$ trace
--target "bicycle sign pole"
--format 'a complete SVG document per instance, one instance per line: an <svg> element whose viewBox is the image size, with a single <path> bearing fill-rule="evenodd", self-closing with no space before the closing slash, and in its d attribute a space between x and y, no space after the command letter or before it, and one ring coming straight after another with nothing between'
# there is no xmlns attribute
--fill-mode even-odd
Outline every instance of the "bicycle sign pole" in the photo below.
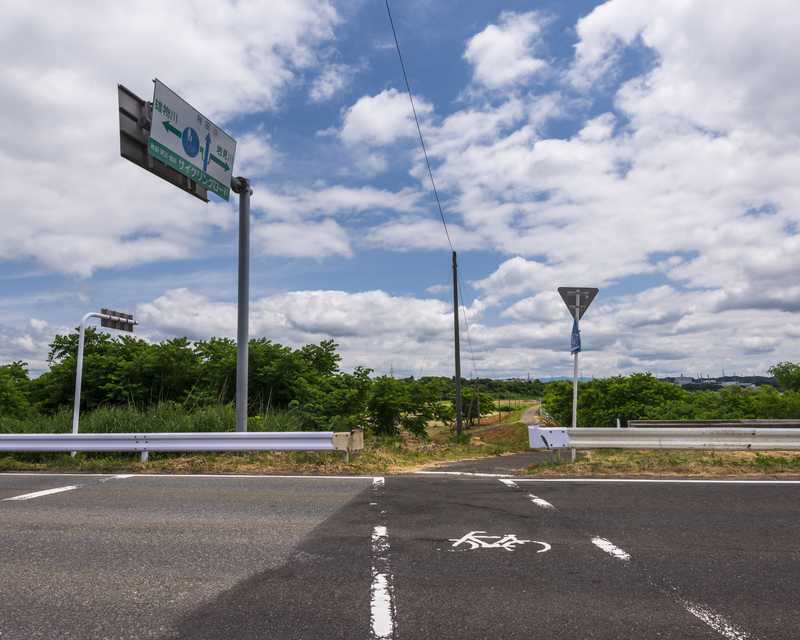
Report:
<svg viewBox="0 0 800 640"><path fill-rule="evenodd" d="M570 349L574 359L573 368L573 384L572 417L571 424L572 428L577 428L579 354L582 349L579 325L579 321L594 299L598 292L598 288L582 287L559 287L558 291L568 310L573 320ZM576 453L574 447L571 451L571 460L575 461Z"/></svg>

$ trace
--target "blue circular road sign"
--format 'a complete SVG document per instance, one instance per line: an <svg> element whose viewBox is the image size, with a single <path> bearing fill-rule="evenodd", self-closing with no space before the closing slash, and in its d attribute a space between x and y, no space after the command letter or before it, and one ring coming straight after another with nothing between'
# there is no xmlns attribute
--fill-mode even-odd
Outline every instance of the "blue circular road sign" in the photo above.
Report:
<svg viewBox="0 0 800 640"><path fill-rule="evenodd" d="M183 131L181 138L184 150L189 157L193 157L197 155L199 151L200 143L199 135L195 129L191 127L186 127Z"/></svg>

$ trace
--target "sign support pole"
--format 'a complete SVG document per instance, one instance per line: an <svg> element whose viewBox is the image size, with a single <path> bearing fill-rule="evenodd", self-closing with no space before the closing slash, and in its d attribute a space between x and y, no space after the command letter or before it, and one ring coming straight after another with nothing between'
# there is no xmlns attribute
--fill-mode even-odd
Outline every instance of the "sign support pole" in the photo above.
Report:
<svg viewBox="0 0 800 640"><path fill-rule="evenodd" d="M578 390L579 352L575 350L574 355L573 390L572 423L572 428L577 428L577 414ZM576 324L579 322L580 310L580 292L576 296L576 305L574 311L574 317ZM576 451L573 447L571 450L571 461L575 463L576 457Z"/></svg>
<svg viewBox="0 0 800 640"><path fill-rule="evenodd" d="M231 180L231 189L239 195L238 273L237 326L237 362L236 385L236 432L247 432L248 402L249 318L249 274L250 252L250 201L252 190L248 180L242 177L237 177Z"/></svg>
<svg viewBox="0 0 800 640"><path fill-rule="evenodd" d="M457 254L453 250L452 255L453 285L454 330L455 371L455 404L456 432L457 436L461 435L463 427L462 416L462 400L461 377L460 348L459 325L459 303L458 288L457 265Z"/></svg>

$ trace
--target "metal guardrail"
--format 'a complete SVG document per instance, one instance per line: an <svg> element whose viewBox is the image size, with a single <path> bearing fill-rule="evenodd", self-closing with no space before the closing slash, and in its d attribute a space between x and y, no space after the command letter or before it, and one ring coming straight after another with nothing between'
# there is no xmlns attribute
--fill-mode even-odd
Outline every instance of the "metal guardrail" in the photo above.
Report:
<svg viewBox="0 0 800 640"><path fill-rule="evenodd" d="M344 451L349 461L350 454L363 449L363 431L359 429L348 432L222 432L192 433L52 434L0 434L0 452L141 452L142 461L146 461L148 452L231 451Z"/></svg>
<svg viewBox="0 0 800 640"><path fill-rule="evenodd" d="M560 449L564 448L579 449L613 448L656 449L756 450L800 450L800 429L778 428L694 428L688 427L666 428L628 428L624 429L606 428L553 428L529 425L529 446L534 449Z"/></svg>
<svg viewBox="0 0 800 640"><path fill-rule="evenodd" d="M632 420L628 421L628 427L644 428L665 427L693 427L697 428L712 427L722 427L733 428L742 427L765 428L800 428L800 420L796 419L745 419L741 420Z"/></svg>

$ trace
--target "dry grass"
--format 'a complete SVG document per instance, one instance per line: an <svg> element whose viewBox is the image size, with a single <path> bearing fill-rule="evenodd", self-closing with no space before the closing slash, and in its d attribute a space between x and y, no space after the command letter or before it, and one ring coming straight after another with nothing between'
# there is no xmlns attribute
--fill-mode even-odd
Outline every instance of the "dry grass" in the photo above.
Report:
<svg viewBox="0 0 800 640"><path fill-rule="evenodd" d="M705 477L744 476L760 477L778 475L800 475L800 452L762 452L724 451L603 449L587 452L574 463L555 459L549 463L530 466L525 473L540 476L604 476L608 475L677 476L701 476Z"/></svg>

